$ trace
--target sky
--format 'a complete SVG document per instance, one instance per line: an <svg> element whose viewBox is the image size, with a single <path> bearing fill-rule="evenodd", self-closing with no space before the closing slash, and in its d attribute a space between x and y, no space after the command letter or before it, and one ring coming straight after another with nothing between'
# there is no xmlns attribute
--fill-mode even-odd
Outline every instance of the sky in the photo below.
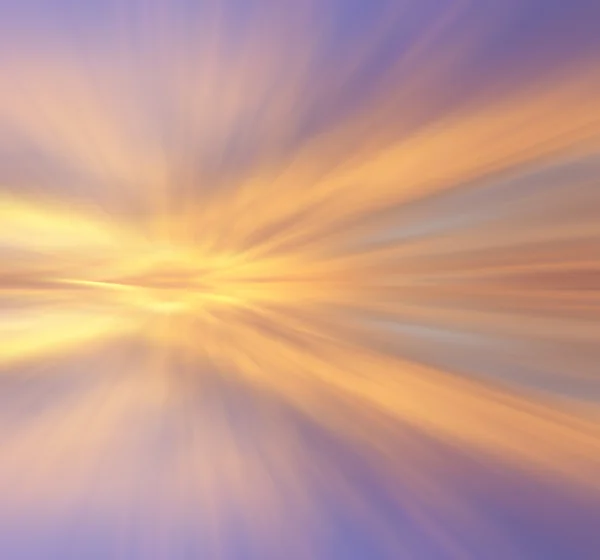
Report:
<svg viewBox="0 0 600 560"><path fill-rule="evenodd" d="M600 4L594 0L87 0L0 0L0 557L12 560L378 559L593 560L600 557L600 347L600 65Z"/></svg>

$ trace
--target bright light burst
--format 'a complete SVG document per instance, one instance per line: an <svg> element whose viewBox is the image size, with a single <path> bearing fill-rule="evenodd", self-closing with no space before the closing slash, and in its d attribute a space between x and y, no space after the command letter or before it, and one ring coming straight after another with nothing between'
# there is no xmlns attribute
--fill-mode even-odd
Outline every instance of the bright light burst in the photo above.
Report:
<svg viewBox="0 0 600 560"><path fill-rule="evenodd" d="M600 348L600 82L595 2L480 2L435 0L347 2L342 0L277 2L262 0L121 2L117 0L31 8L28 1L0 7L0 441L0 556L8 558L258 558L470 558L477 559L598 558L600 545L594 522L600 515Z"/></svg>

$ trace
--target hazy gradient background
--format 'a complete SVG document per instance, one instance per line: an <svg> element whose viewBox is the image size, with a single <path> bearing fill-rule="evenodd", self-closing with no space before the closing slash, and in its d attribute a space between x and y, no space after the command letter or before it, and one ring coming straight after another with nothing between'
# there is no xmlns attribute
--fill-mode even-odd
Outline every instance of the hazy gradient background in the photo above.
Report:
<svg viewBox="0 0 600 560"><path fill-rule="evenodd" d="M0 558L4 560L357 559L596 560L600 557L600 2L589 0L0 0Z"/></svg>

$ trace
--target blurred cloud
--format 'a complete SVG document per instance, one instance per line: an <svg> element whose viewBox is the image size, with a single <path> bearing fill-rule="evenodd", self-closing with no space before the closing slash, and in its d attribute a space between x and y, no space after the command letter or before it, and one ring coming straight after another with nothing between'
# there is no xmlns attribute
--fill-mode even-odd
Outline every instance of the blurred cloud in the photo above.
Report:
<svg viewBox="0 0 600 560"><path fill-rule="evenodd" d="M600 76L598 69L600 4L591 0L530 2L301 0L111 1L0 1L0 496L0 556L8 558L245 559L393 558L556 559L599 558L600 481L600 348Z"/></svg>

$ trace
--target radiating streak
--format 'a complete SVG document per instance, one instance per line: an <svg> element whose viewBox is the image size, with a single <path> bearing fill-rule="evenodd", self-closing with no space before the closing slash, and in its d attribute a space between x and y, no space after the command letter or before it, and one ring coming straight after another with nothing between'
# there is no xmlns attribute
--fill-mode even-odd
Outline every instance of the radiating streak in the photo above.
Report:
<svg viewBox="0 0 600 560"><path fill-rule="evenodd" d="M502 493L503 476L564 494L578 503L600 504L600 417L597 367L600 302L600 201L596 189L600 140L600 99L596 60L584 60L513 81L509 75L476 88L466 77L468 61L493 26L492 16L509 19L516 5L504 3L473 32L463 28L471 3L390 3L362 38L350 39L341 61L323 56L331 41L336 3L303 2L285 7L258 1L245 19L228 2L194 6L194 17L183 18L179 4L158 1L128 30L134 7L115 5L115 39L109 47L92 32L77 55L64 46L0 55L0 123L9 133L0 139L7 179L0 191L0 492L10 510L35 521L85 513L96 523L116 523L125 537L135 517L156 532L142 545L168 559L177 530L206 545L196 556L232 558L236 537L257 558L321 558L327 534L344 515L360 522L392 557L436 557L481 557L492 550L505 559L524 555L464 479L478 480L489 493ZM380 75L365 70L397 40L398 30L408 33L404 49ZM422 533L418 545L404 537ZM362 81L366 91L350 95Z"/></svg>

